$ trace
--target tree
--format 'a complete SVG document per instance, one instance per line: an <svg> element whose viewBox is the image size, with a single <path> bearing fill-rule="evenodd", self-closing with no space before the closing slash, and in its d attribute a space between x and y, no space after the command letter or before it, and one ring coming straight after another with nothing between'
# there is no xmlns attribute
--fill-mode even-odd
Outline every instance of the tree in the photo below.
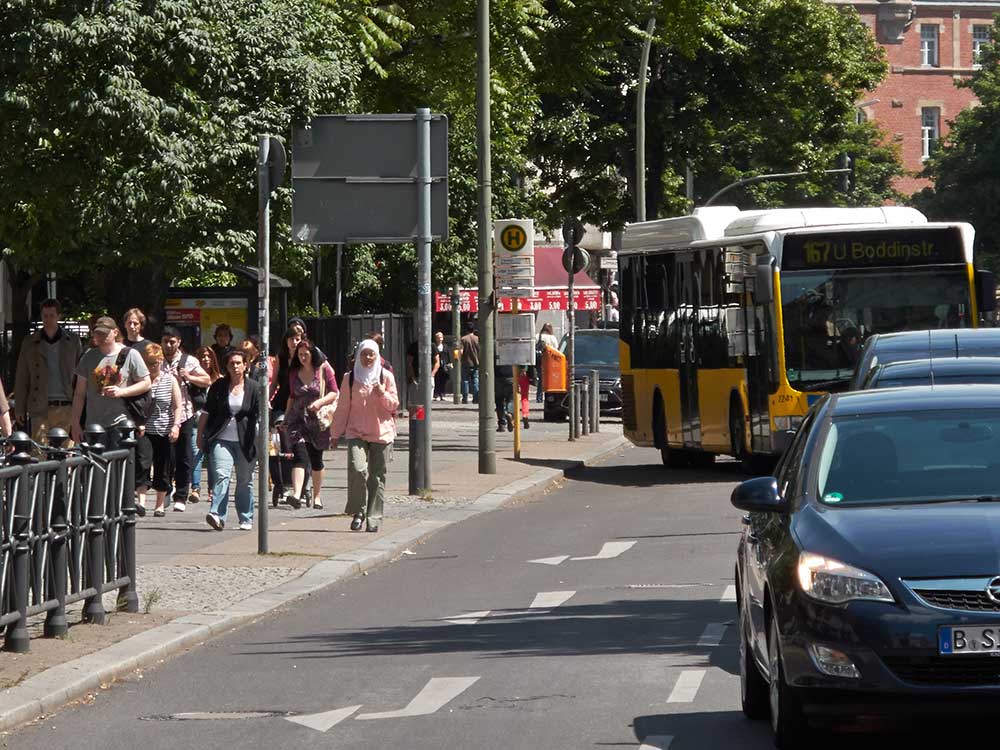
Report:
<svg viewBox="0 0 1000 750"><path fill-rule="evenodd" d="M937 144L926 164L924 175L933 179L934 185L913 195L913 203L934 220L969 221L976 229L975 251L978 264L1000 272L1000 218L995 209L1000 199L1000 174L995 166L1000 162L1000 134L996 125L1000 116L1000 48L996 43L1000 39L994 26L992 43L981 48L980 67L970 79L957 83L960 87L970 88L979 100L979 105L962 110L952 123L949 135Z"/></svg>
<svg viewBox="0 0 1000 750"><path fill-rule="evenodd" d="M257 133L289 134L291 125L317 113L350 107L368 47L352 34L373 19L369 8L345 3L343 11L315 0L110 0L106 2L11 0L0 13L0 138L7 148L0 166L0 247L22 286L46 270L87 274L113 311L142 299L155 309L173 275L194 273L254 258L256 202L255 160ZM273 252L278 265L307 268L308 250L290 245L279 221ZM287 216L289 191L278 192L276 216Z"/></svg>
<svg viewBox="0 0 1000 750"><path fill-rule="evenodd" d="M856 155L860 188L853 200L876 203L894 195L890 180L901 172L897 156L873 126L854 124L856 100L884 76L885 65L880 48L853 11L843 11L817 0L738 0L717 6L715 16L679 42L657 35L653 42L647 96L647 217L681 213L688 208L683 189L688 165L695 174L696 195L702 200L740 177L771 172L811 171L815 178L788 183L764 183L729 197L745 204L778 205L788 202L845 202L834 177L822 176L820 170L835 167L838 153L849 150ZM635 216L635 87L641 38L633 32L616 37L614 47L593 75L577 82L571 96L552 86L542 98L544 120L532 144L533 159L540 166L542 184L551 189L555 214L579 214L600 225L619 226ZM588 20L569 18L565 27L571 29ZM573 33L567 30L565 43L572 44Z"/></svg>

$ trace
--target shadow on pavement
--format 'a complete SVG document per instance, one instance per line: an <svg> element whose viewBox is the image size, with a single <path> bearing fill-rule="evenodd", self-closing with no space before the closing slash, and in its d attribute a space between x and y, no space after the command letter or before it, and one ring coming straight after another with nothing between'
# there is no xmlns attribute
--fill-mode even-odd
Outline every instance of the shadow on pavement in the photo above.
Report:
<svg viewBox="0 0 1000 750"><path fill-rule="evenodd" d="M620 487L646 487L687 485L691 484L736 483L748 478L735 462L721 464L711 469L669 469L657 464L610 465L602 464L585 467L577 467L567 471L567 477L576 481Z"/></svg>
<svg viewBox="0 0 1000 750"><path fill-rule="evenodd" d="M713 599L660 599L620 600L594 605L562 606L550 611L497 610L473 625L457 625L444 620L419 621L405 625L291 635L279 642L262 642L251 644L248 653L279 653L289 658L324 659L364 656L387 656L456 653L478 654L486 658L626 654L692 656L689 666L718 667L734 675L738 673L738 651L733 647L705 647L696 645L706 622L732 622L736 616L735 605ZM723 643L735 642L735 630L729 627Z"/></svg>

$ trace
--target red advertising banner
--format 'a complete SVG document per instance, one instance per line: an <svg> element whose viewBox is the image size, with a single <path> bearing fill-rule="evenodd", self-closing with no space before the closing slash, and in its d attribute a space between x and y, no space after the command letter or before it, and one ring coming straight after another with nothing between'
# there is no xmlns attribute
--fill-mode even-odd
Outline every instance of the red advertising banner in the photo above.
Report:
<svg viewBox="0 0 1000 750"><path fill-rule="evenodd" d="M535 296L517 299L519 312L563 311L568 309L568 289L537 289ZM594 287L573 290L576 310L597 311L601 306L601 289ZM460 312L478 313L478 289L462 289L460 293ZM452 307L450 294L435 292L435 312L450 312ZM514 312L515 298L499 298L499 312Z"/></svg>

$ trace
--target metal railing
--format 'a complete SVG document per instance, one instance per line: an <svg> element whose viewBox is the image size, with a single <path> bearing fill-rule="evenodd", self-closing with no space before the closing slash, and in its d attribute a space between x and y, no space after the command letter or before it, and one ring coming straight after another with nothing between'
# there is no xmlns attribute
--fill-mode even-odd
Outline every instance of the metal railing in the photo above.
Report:
<svg viewBox="0 0 1000 750"><path fill-rule="evenodd" d="M15 433L0 446L12 451L0 460L0 625L6 628L3 649L21 653L29 650L28 618L45 613L44 636L63 636L67 631L66 606L83 600L83 620L95 624L105 624L106 616L102 595L117 590L119 611L138 612L138 599L135 587L135 503L134 426L129 423L110 435L97 425L86 428L84 444L70 449L66 432L56 428L49 433L49 446L37 445L25 433ZM46 456L41 461L31 454L32 447ZM118 447L107 449L108 439Z"/></svg>

